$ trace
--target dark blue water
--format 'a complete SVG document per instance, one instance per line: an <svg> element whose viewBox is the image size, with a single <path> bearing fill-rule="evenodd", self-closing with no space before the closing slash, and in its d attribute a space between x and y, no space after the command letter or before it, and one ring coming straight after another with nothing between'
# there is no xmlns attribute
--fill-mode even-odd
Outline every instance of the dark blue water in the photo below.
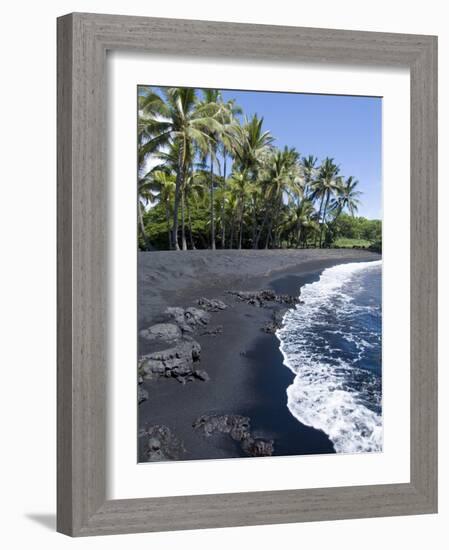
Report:
<svg viewBox="0 0 449 550"><path fill-rule="evenodd" d="M382 451L382 375L381 352L381 261L363 263L343 264L324 270L318 282L306 285L301 289L301 298L304 303L289 311L284 318L284 324L277 334L280 341L285 364L296 374L293 384L287 389L289 411L302 423L324 431L333 443L336 451L345 453Z"/></svg>

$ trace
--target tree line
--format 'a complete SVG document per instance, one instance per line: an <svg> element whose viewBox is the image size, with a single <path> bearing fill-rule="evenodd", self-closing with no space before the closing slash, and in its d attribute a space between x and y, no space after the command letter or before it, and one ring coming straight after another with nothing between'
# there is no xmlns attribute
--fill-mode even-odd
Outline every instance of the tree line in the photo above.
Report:
<svg viewBox="0 0 449 550"><path fill-rule="evenodd" d="M184 88L158 88L141 86L138 95L138 201L139 247L143 250L159 249L182 250L201 248L236 248L329 247L347 226L349 218L355 224L361 194L358 181L352 176L344 177L333 158L325 158L320 163L314 155L303 156L294 148L275 146L272 134L263 127L264 119L255 114L248 118L234 100L225 101L219 90ZM380 238L378 232L372 242Z"/></svg>

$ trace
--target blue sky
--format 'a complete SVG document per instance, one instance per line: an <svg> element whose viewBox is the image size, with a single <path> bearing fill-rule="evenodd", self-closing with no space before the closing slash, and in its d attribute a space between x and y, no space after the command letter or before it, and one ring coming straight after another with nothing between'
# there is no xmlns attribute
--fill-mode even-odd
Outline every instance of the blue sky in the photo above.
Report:
<svg viewBox="0 0 449 550"><path fill-rule="evenodd" d="M264 117L264 129L269 130L276 139L275 145L279 147L295 147L303 157L313 153L320 161L327 156L332 157L340 167L340 172L344 177L353 176L359 180L359 188L363 193L358 215L378 219L382 218L381 201L381 98L368 97L320 95L285 93L261 92L222 91L225 100L234 98L245 114L249 116L255 113Z"/></svg>

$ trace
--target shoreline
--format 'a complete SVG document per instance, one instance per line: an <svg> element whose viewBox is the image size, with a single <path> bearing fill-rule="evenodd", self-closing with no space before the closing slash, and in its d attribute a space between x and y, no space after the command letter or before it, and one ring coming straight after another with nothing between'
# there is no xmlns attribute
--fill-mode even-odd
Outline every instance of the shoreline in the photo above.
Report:
<svg viewBox="0 0 449 550"><path fill-rule="evenodd" d="M149 397L139 407L139 428L151 425L167 426L184 447L185 452L180 453L179 460L194 460L249 456L237 441L222 432L206 437L191 425L202 415L238 415L249 418L253 438L273 441L273 456L332 453L336 451L325 433L304 425L295 418L288 409L286 388L293 382L294 374L284 363L279 340L275 334L265 334L262 329L270 320L274 310L285 309L285 304L260 308L238 300L226 292L230 290L247 291L270 289L279 294L299 296L301 286L318 280L323 270L337 264L376 260L380 258L379 254L356 250L309 250L301 251L237 251L217 251L211 254L201 250L199 254L183 253L158 253L161 257L150 256L153 252L143 253L145 257L140 259L140 295L149 290L148 300L140 300L139 315L139 329L144 328L159 318L166 305L182 307L194 306L199 298L220 299L230 306L226 309L212 313L210 325L223 327L221 333L216 335L206 334L194 336L201 346L200 366L208 373L209 381L196 381L180 384L172 378L144 381L142 385ZM139 462L147 461L145 437L139 439ZM147 353L155 348L140 339L139 353ZM164 278L163 289L156 289L153 283L162 274ZM220 262L216 262L217 252L221 255Z"/></svg>

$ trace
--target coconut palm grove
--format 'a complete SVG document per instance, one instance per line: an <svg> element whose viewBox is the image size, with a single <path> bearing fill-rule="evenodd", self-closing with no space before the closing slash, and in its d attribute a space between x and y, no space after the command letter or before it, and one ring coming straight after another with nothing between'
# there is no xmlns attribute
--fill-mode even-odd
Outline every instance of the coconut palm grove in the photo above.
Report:
<svg viewBox="0 0 449 550"><path fill-rule="evenodd" d="M216 89L170 88L138 86L138 242L140 250L258 249L307 248L364 248L381 251L381 221L358 216L358 211L363 199L359 181L363 174L342 174L338 158L319 158L309 151L305 153L287 145L277 147L277 137L265 126L263 113L245 112L236 100Z"/></svg>

